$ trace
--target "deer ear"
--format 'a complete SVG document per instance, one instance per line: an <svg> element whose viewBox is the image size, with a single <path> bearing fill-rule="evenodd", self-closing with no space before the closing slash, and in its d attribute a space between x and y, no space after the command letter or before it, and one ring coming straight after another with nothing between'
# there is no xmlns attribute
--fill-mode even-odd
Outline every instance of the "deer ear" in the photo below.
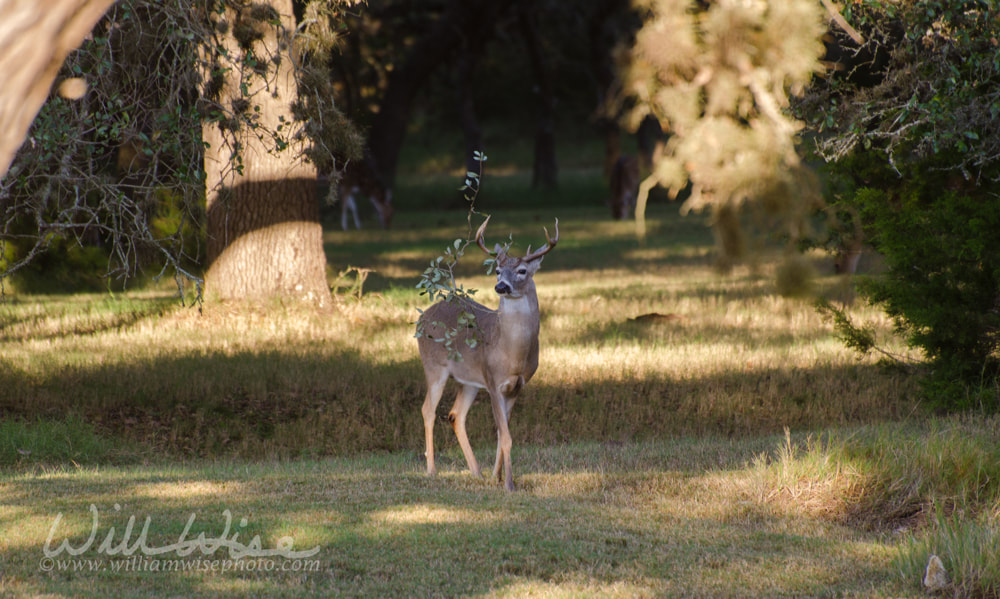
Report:
<svg viewBox="0 0 1000 599"><path fill-rule="evenodd" d="M526 264L532 273L536 272L540 266L544 257L544 255L533 260L526 263Z"/></svg>
<svg viewBox="0 0 1000 599"><path fill-rule="evenodd" d="M502 247L498 242L495 246L494 251L495 255L499 257L501 254L505 255L505 253Z"/></svg>

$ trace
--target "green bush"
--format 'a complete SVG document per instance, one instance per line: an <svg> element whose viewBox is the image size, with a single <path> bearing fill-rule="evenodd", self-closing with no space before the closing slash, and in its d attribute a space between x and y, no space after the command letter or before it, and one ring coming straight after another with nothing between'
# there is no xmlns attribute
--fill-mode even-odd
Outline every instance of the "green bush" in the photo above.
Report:
<svg viewBox="0 0 1000 599"><path fill-rule="evenodd" d="M912 186L898 199L881 190L862 188L854 194L853 201L866 223L871 244L884 256L888 270L884 275L864 279L860 286L861 295L884 308L911 345L924 351L930 365L925 388L938 403L950 408L984 407L997 409L996 384L1000 370L998 358L1000 322L1000 245L995 242L1000 225L1000 201L993 196L967 194L951 191L939 193L921 191L919 186Z"/></svg>
<svg viewBox="0 0 1000 599"><path fill-rule="evenodd" d="M905 2L867 0L845 4L841 14L855 31L843 26L833 28L827 41L828 63L837 65L828 76L817 80L795 107L818 133L812 139L817 155L826 162L827 199L833 214L859 217L868 241L887 258L888 275L868 280L861 293L887 311L913 346L924 349L930 365L926 388L939 403L949 408L981 407L997 408L997 342L1000 251L995 247L999 204L997 183L1000 179L1000 103L995 92L1000 84L1000 64L996 50L1000 26L995 17L995 2L985 0ZM832 236L832 245L849 250L854 231L849 225ZM844 335L853 342L864 342L863 335Z"/></svg>
<svg viewBox="0 0 1000 599"><path fill-rule="evenodd" d="M98 244L83 244L67 238L53 237L47 249L13 276L13 288L21 292L36 293L47 293L77 291L100 291L110 288L112 281L103 275L108 271L109 252ZM0 264L0 268L5 268L9 262L17 262L28 252L16 243L9 243L6 252L7 261Z"/></svg>

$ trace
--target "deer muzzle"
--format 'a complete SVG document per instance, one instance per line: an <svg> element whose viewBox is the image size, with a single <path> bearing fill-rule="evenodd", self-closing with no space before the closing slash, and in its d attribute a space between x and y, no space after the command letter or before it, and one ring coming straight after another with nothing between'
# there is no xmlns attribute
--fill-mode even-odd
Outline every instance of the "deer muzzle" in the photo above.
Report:
<svg viewBox="0 0 1000 599"><path fill-rule="evenodd" d="M495 287L495 292L500 295L505 295L510 294L512 290L508 283L502 281L497 283Z"/></svg>

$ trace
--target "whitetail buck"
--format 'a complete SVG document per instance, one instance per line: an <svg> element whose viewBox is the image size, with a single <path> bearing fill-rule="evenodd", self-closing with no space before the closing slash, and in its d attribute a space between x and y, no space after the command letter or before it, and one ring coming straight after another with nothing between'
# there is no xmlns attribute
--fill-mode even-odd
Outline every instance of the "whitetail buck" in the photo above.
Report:
<svg viewBox="0 0 1000 599"><path fill-rule="evenodd" d="M635 204L640 180L639 164L635 156L620 156L615 163L610 176L611 200L612 216L618 220L628 218Z"/></svg>
<svg viewBox="0 0 1000 599"><path fill-rule="evenodd" d="M438 302L424 312L418 325L418 344L427 384L427 391L422 411L425 426L427 471L430 476L436 474L433 445L433 430L437 407L449 376L454 377L461 387L448 417L472 473L478 477L481 473L466 433L466 416L480 388L489 393L498 436L498 441L494 477L500 480L502 471L505 490L514 490L510 453L512 442L509 430L510 412L517 396L536 371L538 364L539 307L533 278L546 254L555 247L559 236L557 219L554 238L545 229L547 245L522 257L511 256L498 243L493 251L488 250L483 239L488 217L476 232L476 244L495 259L497 279L495 290L500 297L496 312L468 298ZM448 331L456 331L451 350L440 341ZM465 342L468 338L476 341L471 346ZM469 315L475 316L470 325Z"/></svg>
<svg viewBox="0 0 1000 599"><path fill-rule="evenodd" d="M376 210L380 225L384 230L389 227L394 211L392 204L392 189L385 185L372 166L367 160L353 160L347 162L339 174L339 187L338 196L341 202L341 222L343 230L348 230L348 213L352 214L356 229L361 229L357 206L357 199L359 195L367 196Z"/></svg>

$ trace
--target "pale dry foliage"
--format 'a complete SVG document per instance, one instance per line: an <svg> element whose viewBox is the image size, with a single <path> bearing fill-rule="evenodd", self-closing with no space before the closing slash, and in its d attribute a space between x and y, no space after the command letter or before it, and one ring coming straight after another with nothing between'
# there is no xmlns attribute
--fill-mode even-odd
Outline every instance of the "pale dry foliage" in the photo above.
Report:
<svg viewBox="0 0 1000 599"><path fill-rule="evenodd" d="M822 5L812 0L724 0L699 9L698 3L681 0L649 0L637 2L646 19L623 66L623 92L636 100L627 122L634 130L647 114L656 117L671 134L662 157L640 189L636 213L642 233L647 193L657 184L671 189L675 194L689 182L693 188L684 208L688 210L712 210L721 235L737 235L733 219L724 215L749 203L750 207L780 218L781 231L796 239L803 233L805 216L820 204L817 188L808 171L801 165L795 146L801 123L786 114L789 94L800 94L818 68L823 49L820 38L824 31ZM740 245L721 241L726 258L741 259Z"/></svg>

